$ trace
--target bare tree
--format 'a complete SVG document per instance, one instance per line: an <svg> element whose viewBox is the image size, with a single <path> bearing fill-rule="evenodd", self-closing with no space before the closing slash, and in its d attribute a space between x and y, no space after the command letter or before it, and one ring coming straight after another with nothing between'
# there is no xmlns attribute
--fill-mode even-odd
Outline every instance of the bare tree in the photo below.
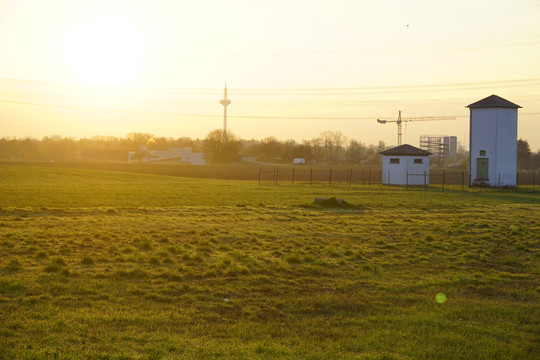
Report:
<svg viewBox="0 0 540 360"><path fill-rule="evenodd" d="M518 167L521 169L526 169L530 167L531 167L531 159L532 153L530 149L530 147L527 141L521 138L517 141L517 151Z"/></svg>
<svg viewBox="0 0 540 360"><path fill-rule="evenodd" d="M267 160L274 160L281 155L283 148L283 144L276 138L272 136L262 139L257 147L258 152L262 158L262 159Z"/></svg>
<svg viewBox="0 0 540 360"><path fill-rule="evenodd" d="M142 145L147 145L148 141L155 137L151 134L147 133L143 133L131 132L133 133L129 133L126 137L126 141L131 144L132 148L136 149L137 148Z"/></svg>
<svg viewBox="0 0 540 360"><path fill-rule="evenodd" d="M222 129L217 129L209 132L203 142L203 149L208 155L209 162L233 162L239 160L239 152L242 146L241 141L231 132L228 130L225 137Z"/></svg>
<svg viewBox="0 0 540 360"><path fill-rule="evenodd" d="M346 142L346 137L339 131L323 131L319 137L321 138L324 150L325 158L325 162L331 164L336 164L340 162L343 151L344 145Z"/></svg>
<svg viewBox="0 0 540 360"><path fill-rule="evenodd" d="M367 154L367 150L366 146L359 141L354 140L350 140L346 150L346 163L349 165L354 165L359 164L365 159Z"/></svg>
<svg viewBox="0 0 540 360"><path fill-rule="evenodd" d="M316 162L323 162L325 161L325 157L323 144L323 140L319 137L311 140L309 143L312 151L313 159Z"/></svg>

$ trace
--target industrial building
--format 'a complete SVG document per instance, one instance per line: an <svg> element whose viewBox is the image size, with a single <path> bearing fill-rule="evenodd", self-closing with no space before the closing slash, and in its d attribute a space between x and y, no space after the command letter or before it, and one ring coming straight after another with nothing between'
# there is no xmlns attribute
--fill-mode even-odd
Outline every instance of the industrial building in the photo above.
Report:
<svg viewBox="0 0 540 360"><path fill-rule="evenodd" d="M207 154L201 153L193 153L191 147L171 148L168 150L159 150L147 151L146 146L142 145L137 151L132 151L128 153L128 162L132 162L139 161L143 162L179 164L180 163L196 165L206 165L205 156ZM140 153L140 157L136 155Z"/></svg>
<svg viewBox="0 0 540 360"><path fill-rule="evenodd" d="M456 158L457 154L457 136L435 135L420 135L420 148L431 153L432 163L436 164L441 167L446 164L450 161Z"/></svg>

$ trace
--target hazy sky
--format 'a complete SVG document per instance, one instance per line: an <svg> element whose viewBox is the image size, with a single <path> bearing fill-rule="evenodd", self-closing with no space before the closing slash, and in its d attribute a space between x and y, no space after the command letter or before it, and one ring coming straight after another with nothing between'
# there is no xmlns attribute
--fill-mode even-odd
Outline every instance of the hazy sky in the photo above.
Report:
<svg viewBox="0 0 540 360"><path fill-rule="evenodd" d="M378 125L376 118L396 119L399 109L407 116L456 116L457 120L443 121L409 122L403 129L403 142L418 146L420 135L455 135L464 144L468 143L468 110L465 106L494 93L522 106L519 112L518 136L528 140L533 151L540 148L540 0L369 1L357 0L231 0L227 1L207 0L125 0L0 0L0 137L41 137L55 134L75 138L103 135L125 136L128 132L145 132L168 137L204 137L210 130L222 127L223 108L219 103L226 80L232 104L228 107L229 129L242 138L312 139L325 130L339 130L350 138L374 144L381 140L390 145L397 144L397 126L393 124Z"/></svg>

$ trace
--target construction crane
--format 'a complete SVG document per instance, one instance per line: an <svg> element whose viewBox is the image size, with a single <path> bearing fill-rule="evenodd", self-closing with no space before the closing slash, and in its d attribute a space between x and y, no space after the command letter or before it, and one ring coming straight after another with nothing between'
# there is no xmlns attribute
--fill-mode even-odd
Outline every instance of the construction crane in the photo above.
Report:
<svg viewBox="0 0 540 360"><path fill-rule="evenodd" d="M400 109L398 113L398 117L396 120L378 119L377 118L377 122L382 124L391 123L397 123L398 129L398 146L402 145L402 123L412 121L422 121L445 120L453 120L457 118L454 116L420 116L408 117L402 118L401 114L402 112Z"/></svg>

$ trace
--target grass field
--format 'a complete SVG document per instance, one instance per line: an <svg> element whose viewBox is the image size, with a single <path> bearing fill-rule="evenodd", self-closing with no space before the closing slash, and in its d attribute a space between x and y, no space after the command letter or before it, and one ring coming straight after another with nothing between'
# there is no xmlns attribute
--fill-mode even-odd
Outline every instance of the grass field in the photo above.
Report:
<svg viewBox="0 0 540 360"><path fill-rule="evenodd" d="M411 191L398 189L313 185L257 186L257 182L197 179L81 169L0 166L0 359L500 359L540 359L540 193L511 192ZM314 197L339 197L354 205L346 208L324 207L313 204Z"/></svg>

